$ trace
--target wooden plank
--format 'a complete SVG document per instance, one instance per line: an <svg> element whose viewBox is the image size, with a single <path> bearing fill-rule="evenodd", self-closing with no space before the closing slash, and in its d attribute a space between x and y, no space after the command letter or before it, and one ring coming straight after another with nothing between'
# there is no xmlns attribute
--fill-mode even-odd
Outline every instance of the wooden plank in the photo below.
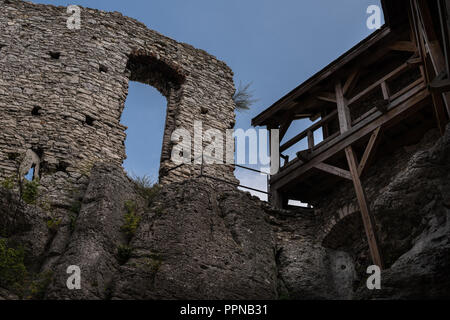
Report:
<svg viewBox="0 0 450 320"><path fill-rule="evenodd" d="M304 165L300 162L293 163L286 169L271 177L271 183L280 187L285 185L295 180L309 170L316 164L325 161L330 157L346 147L354 143L363 137L372 132L379 126L386 126L391 123L393 119L398 117L410 111L412 112L417 108L423 107L422 103L426 103L430 93L422 86L413 90L421 89L422 91L418 92L414 92L414 96L401 104L395 106L393 101L385 114L377 111L365 120L359 123L344 134L342 134L333 139L324 143L321 147L314 150L311 156L311 161Z"/></svg>
<svg viewBox="0 0 450 320"><path fill-rule="evenodd" d="M342 86L340 82L337 82L335 86L336 94L337 106L339 123L340 127L340 132L343 133L349 130L351 126L351 122L350 111L346 100L344 97Z"/></svg>
<svg viewBox="0 0 450 320"><path fill-rule="evenodd" d="M365 193L358 174L357 163L356 157L351 146L345 147L345 151L347 159L357 198L360 208L363 222L366 234L368 240L369 248L371 256L373 263L383 269L383 264L379 247L375 231L375 224L367 203Z"/></svg>
<svg viewBox="0 0 450 320"><path fill-rule="evenodd" d="M316 98L323 101L329 102L336 103L336 95L334 93L328 92L321 92L317 94Z"/></svg>
<svg viewBox="0 0 450 320"><path fill-rule="evenodd" d="M378 110L376 107L374 107L372 108L356 119L352 121L353 126L354 126L365 119L369 116L371 115Z"/></svg>
<svg viewBox="0 0 450 320"><path fill-rule="evenodd" d="M390 45L389 46L390 49L395 51L399 51L416 52L417 50L417 48L414 42L408 41L397 41Z"/></svg>
<svg viewBox="0 0 450 320"><path fill-rule="evenodd" d="M327 137L327 139L322 141L316 145L315 144L314 150L318 149L319 148L323 145L327 143L333 139L339 136L340 134L340 132L336 132L331 135Z"/></svg>
<svg viewBox="0 0 450 320"><path fill-rule="evenodd" d="M407 62L408 65L417 65L422 63L422 59L419 57L414 57L410 58Z"/></svg>
<svg viewBox="0 0 450 320"><path fill-rule="evenodd" d="M375 153L375 151L379 143L380 139L380 133L381 127L378 127L372 134L367 145L358 167L358 175L361 177L365 171L368 167Z"/></svg>
<svg viewBox="0 0 450 320"><path fill-rule="evenodd" d="M349 171L333 166L323 163L319 163L315 165L314 166L314 167L320 170L336 176L338 176L345 179L352 180L352 177Z"/></svg>
<svg viewBox="0 0 450 320"><path fill-rule="evenodd" d="M420 78L416 80L412 83L403 88L394 94L393 93L390 97L390 100L394 100L410 90L420 84L425 82L425 79L421 77L422 78Z"/></svg>
<svg viewBox="0 0 450 320"><path fill-rule="evenodd" d="M349 100L348 104L352 104L356 102L369 93L382 84L382 83L399 74L410 67L411 66L406 63L405 63L400 66L377 81L372 84L368 87L359 93L357 94Z"/></svg>

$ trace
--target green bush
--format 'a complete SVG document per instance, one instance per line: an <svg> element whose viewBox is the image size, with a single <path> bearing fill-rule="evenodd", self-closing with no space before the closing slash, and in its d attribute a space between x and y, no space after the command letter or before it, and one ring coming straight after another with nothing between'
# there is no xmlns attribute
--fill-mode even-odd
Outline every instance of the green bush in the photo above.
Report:
<svg viewBox="0 0 450 320"><path fill-rule="evenodd" d="M256 102L259 100L253 99L253 92L249 90L251 85L251 83L244 85L241 82L238 88L233 96L233 101L235 102L236 108L238 111L247 110Z"/></svg>
<svg viewBox="0 0 450 320"><path fill-rule="evenodd" d="M131 201L126 201L125 204L127 211L124 218L125 221L121 228L122 231L130 238L134 236L141 219L136 213L137 206L135 202Z"/></svg>
<svg viewBox="0 0 450 320"><path fill-rule="evenodd" d="M10 190L14 189L16 185L16 181L14 177L10 177L5 179L1 182L1 187L3 187L5 189Z"/></svg>
<svg viewBox="0 0 450 320"><path fill-rule="evenodd" d="M132 248L126 245L120 245L117 250L117 257L118 261L120 264L124 264L128 261L131 256L132 252Z"/></svg>
<svg viewBox="0 0 450 320"><path fill-rule="evenodd" d="M27 289L28 293L26 297L27 299L40 300L44 299L47 289L53 278L53 272L51 271L47 271L37 275L34 280L30 283L28 290Z"/></svg>
<svg viewBox="0 0 450 320"><path fill-rule="evenodd" d="M71 212L77 215L80 213L82 204L81 201L77 200L73 202L70 209Z"/></svg>
<svg viewBox="0 0 450 320"><path fill-rule="evenodd" d="M78 217L73 214L71 214L69 218L70 218L70 231L73 232L74 232L76 224L77 218Z"/></svg>
<svg viewBox="0 0 450 320"><path fill-rule="evenodd" d="M21 287L27 276L27 271L24 264L24 252L23 248L13 248L8 245L7 239L0 239L0 286L7 288L16 288Z"/></svg>
<svg viewBox="0 0 450 320"><path fill-rule="evenodd" d="M135 213L137 210L137 206L136 202L131 200L127 200L126 202L125 200L125 207L127 211L127 213Z"/></svg>
<svg viewBox="0 0 450 320"><path fill-rule="evenodd" d="M152 182L152 181L148 176L144 175L143 177L133 176L131 178L135 185L135 188L139 195L146 199L148 207L150 207L152 203L155 198L159 193L161 187L157 184Z"/></svg>
<svg viewBox="0 0 450 320"><path fill-rule="evenodd" d="M47 221L47 226L50 231L55 232L58 230L59 226L60 225L62 221L61 219L52 218Z"/></svg>
<svg viewBox="0 0 450 320"><path fill-rule="evenodd" d="M150 273L154 275L158 272L161 267L163 263L162 259L158 258L150 257L152 258L144 258L141 263L139 267Z"/></svg>
<svg viewBox="0 0 450 320"><path fill-rule="evenodd" d="M27 181L25 179L22 190L22 195L21 195L24 202L28 204L35 204L39 194L38 188L39 188L39 180Z"/></svg>

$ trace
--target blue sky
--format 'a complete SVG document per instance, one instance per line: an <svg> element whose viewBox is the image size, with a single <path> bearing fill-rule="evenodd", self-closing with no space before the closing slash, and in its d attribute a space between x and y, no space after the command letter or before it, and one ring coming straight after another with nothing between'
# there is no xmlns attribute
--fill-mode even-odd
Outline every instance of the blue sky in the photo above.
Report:
<svg viewBox="0 0 450 320"><path fill-rule="evenodd" d="M379 0L181 0L41 0L32 2L66 6L72 4L109 11L117 11L145 23L148 27L174 39L205 50L228 64L234 71L236 84L252 82L253 93L258 102L247 112L237 112L237 128L249 129L251 119L294 88L373 32L366 27L367 16L366 11L369 5L381 5ZM166 101L155 89L149 86L131 82L122 122L129 127L126 145L128 158L123 165L128 171L141 176L146 174L156 180L158 172L165 115ZM265 189L266 177L240 170L235 173L243 184ZM308 125L306 121L298 124L286 134L288 138Z"/></svg>

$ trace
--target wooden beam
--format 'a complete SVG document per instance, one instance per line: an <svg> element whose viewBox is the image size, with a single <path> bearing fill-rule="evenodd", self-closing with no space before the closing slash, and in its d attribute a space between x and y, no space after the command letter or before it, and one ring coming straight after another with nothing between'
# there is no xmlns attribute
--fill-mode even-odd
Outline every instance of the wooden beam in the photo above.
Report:
<svg viewBox="0 0 450 320"><path fill-rule="evenodd" d="M281 187L297 179L312 168L315 164L326 161L330 157L348 146L353 144L360 139L371 133L379 126L387 127L396 123L397 120L423 107L431 101L427 99L430 96L424 85L422 85L407 93L408 99L399 98L391 103L388 109L388 112L384 114L377 111L353 127L347 132L325 142L319 148L317 145L311 155L311 160L305 165L301 162L294 163L284 170L271 177L271 183Z"/></svg>
<svg viewBox="0 0 450 320"><path fill-rule="evenodd" d="M438 0L438 9L440 18L441 26L441 34L442 34L444 54L446 63L446 68L447 72L446 73L450 75L450 21L449 17L450 9L450 0Z"/></svg>
<svg viewBox="0 0 450 320"><path fill-rule="evenodd" d="M383 269L383 264L375 230L375 225L373 217L370 212L369 207L367 203L365 193L358 174L357 163L356 157L351 146L347 146L345 150L346 155L355 190L357 198L360 208L363 222L366 234L368 240L369 248L371 256L373 263Z"/></svg>
<svg viewBox="0 0 450 320"><path fill-rule="evenodd" d="M390 100L392 101L396 99L412 89L418 85L422 83L425 83L426 80L422 77L416 80L412 83L403 88L394 94L390 96Z"/></svg>
<svg viewBox="0 0 450 320"><path fill-rule="evenodd" d="M422 59L419 57L413 57L409 59L406 63L409 65L415 65L420 64L422 63Z"/></svg>
<svg viewBox="0 0 450 320"><path fill-rule="evenodd" d="M432 96L434 108L434 112L439 130L442 137L444 135L446 130L446 126L448 122L446 117L445 106L444 102L442 98L442 94L434 93L432 93Z"/></svg>
<svg viewBox="0 0 450 320"><path fill-rule="evenodd" d="M351 104L358 101L360 99L378 87L384 82L395 76L401 72L409 68L409 64L405 63L400 66L377 81L372 84L368 87L359 93L357 94L349 100L348 104Z"/></svg>
<svg viewBox="0 0 450 320"><path fill-rule="evenodd" d="M435 75L438 76L443 72L447 72L447 67L444 55L440 45L439 40L433 26L432 17L426 0L415 0L416 5L415 8L418 19L421 19L422 24L417 23L417 27L419 28L419 36L420 34L419 44L421 48L425 66L426 64L425 42L428 49L430 58L432 63ZM447 114L450 118L450 93L442 93L442 96ZM432 81L433 77L430 78L430 70L427 71L428 77L428 82ZM437 108L441 108L440 103L434 107ZM434 101L439 99L433 98Z"/></svg>
<svg viewBox="0 0 450 320"><path fill-rule="evenodd" d="M366 169L368 168L369 164L373 157L380 140L380 133L381 127L378 127L372 134L367 145L364 153L361 159L361 161L358 167L358 176L362 176Z"/></svg>
<svg viewBox="0 0 450 320"><path fill-rule="evenodd" d="M398 41L388 46L390 49L395 51L399 51L416 52L417 50L417 48L414 42L408 41Z"/></svg>
<svg viewBox="0 0 450 320"><path fill-rule="evenodd" d="M432 93L440 93L449 92L450 90L450 79L448 78L443 79L443 78L441 75L440 77L436 77L434 80L433 79L429 85L429 88Z"/></svg>
<svg viewBox="0 0 450 320"><path fill-rule="evenodd" d="M381 85L383 96L384 99L389 101L390 99L390 91L388 86L386 82L387 81L383 81L381 84Z"/></svg>
<svg viewBox="0 0 450 320"><path fill-rule="evenodd" d="M290 119L283 123L280 127L279 138L280 142L281 142L288 130L293 121L293 119Z"/></svg>
<svg viewBox="0 0 450 320"><path fill-rule="evenodd" d="M269 197L269 201L272 206L278 209L283 209L283 204L284 200L282 195L280 191L273 189L275 190L270 190Z"/></svg>
<svg viewBox="0 0 450 320"><path fill-rule="evenodd" d="M269 108L257 116L252 121L252 125L256 126L266 121L273 116L273 115L280 110L289 108L298 98L329 77L342 68L347 65L347 63L359 57L362 53L366 51L383 39L387 38L391 34L391 30L388 26L383 28L375 32L371 35L359 45L337 60L323 69L317 74L305 82L275 103ZM364 64L369 64L385 55L388 48L383 46L378 49L368 58L363 61Z"/></svg>
<svg viewBox="0 0 450 320"><path fill-rule="evenodd" d="M342 86L340 82L337 82L335 86L336 94L337 106L340 129L340 132L343 133L349 130L351 126L351 122L350 111L346 100L344 97Z"/></svg>
<svg viewBox="0 0 450 320"><path fill-rule="evenodd" d="M434 26L431 14L428 5L427 0L417 0L417 9L419 10L418 14L422 21L422 25L418 26L422 30L422 34L427 45L433 65L435 69L436 74L440 74L441 72L446 70L445 58L441 49L440 45L439 40L433 26Z"/></svg>
<svg viewBox="0 0 450 320"><path fill-rule="evenodd" d="M310 160L311 152L310 150L304 150L296 153L298 159L304 163L308 162Z"/></svg>
<svg viewBox="0 0 450 320"><path fill-rule="evenodd" d="M352 72L344 84L343 89L343 94L346 95L354 88L356 84L360 74L359 70L355 70L357 71Z"/></svg>
<svg viewBox="0 0 450 320"><path fill-rule="evenodd" d="M335 93L327 92L321 92L316 95L317 99L328 102L336 103L336 97Z"/></svg>
<svg viewBox="0 0 450 320"><path fill-rule="evenodd" d="M307 135L308 137L308 149L313 149L315 144L314 139L314 132L311 130L309 130Z"/></svg>
<svg viewBox="0 0 450 320"><path fill-rule="evenodd" d="M419 35L419 47L421 48L421 52L423 60L423 66L421 69L422 76L424 76L428 84L432 83L433 78L438 75L437 66L433 61L433 57L431 49L428 43L428 48L430 52L428 57L425 46L425 42L427 41L427 37L431 36L432 38L435 34L427 35L425 30L423 28L422 31ZM448 116L450 115L449 106L450 106L450 102L448 93L439 94L435 92L431 92L433 109L437 124L439 130L441 135L444 135L447 121L445 108L447 107ZM434 47L435 52L434 52L436 60L434 61L439 63L440 59L441 51ZM427 16L427 13L424 14Z"/></svg>
<svg viewBox="0 0 450 320"><path fill-rule="evenodd" d="M352 177L349 171L333 166L323 163L319 163L315 165L314 166L314 167L320 170L328 173L345 179L352 180Z"/></svg>
<svg viewBox="0 0 450 320"><path fill-rule="evenodd" d="M384 101L380 101L380 103L376 103L375 105L377 109L378 110L383 113L386 113L387 111L387 109L389 105L389 100L382 100Z"/></svg>

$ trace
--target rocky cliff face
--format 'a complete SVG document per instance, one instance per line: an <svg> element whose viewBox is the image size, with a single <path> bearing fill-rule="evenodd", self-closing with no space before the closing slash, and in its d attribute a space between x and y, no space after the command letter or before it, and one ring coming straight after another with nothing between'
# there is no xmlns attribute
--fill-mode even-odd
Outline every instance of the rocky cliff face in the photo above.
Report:
<svg viewBox="0 0 450 320"><path fill-rule="evenodd" d="M71 207L49 208L26 204L8 189L0 188L0 249L9 254L0 257L0 299L31 298L60 299L360 299L383 298L441 298L450 296L450 179L450 129L446 135L427 148L414 151L406 165L379 194L374 203L377 222L381 222L384 248L393 248L399 257L382 275L382 290L370 291L365 287L365 280L358 271L358 250L325 248L317 236L322 219L310 210L277 211L248 194L203 178L157 187L147 188L130 180L119 166L99 164L94 167L85 189L80 191L79 201ZM388 229L389 223L397 224L399 215L407 228L411 219L416 223L408 244L399 243L396 233L407 234L408 230ZM67 289L67 268L73 264L81 268L81 290Z"/></svg>

